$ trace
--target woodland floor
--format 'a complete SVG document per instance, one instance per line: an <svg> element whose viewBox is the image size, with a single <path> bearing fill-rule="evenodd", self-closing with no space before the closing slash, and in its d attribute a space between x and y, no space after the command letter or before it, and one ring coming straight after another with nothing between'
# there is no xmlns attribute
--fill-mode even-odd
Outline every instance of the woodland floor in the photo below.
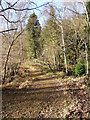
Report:
<svg viewBox="0 0 90 120"><path fill-rule="evenodd" d="M37 119L46 118L50 118L48 119L56 118L63 118L67 119L72 118L80 119L82 118L89 119L89 105L88 101L89 97L89 94L86 83L87 81L85 76L81 77L75 78L72 76L65 76L63 79L61 76L57 75L53 75L53 74L48 72L48 75L44 70L44 66L30 62L24 62L19 70L18 74L13 77L13 81L9 83L7 83L4 87L3 85L2 98L2 104L3 102L2 111L2 118L7 119L12 118L12 119L16 118L20 118L24 119L29 118L39 118ZM10 76L10 78L6 80L8 81L12 78Z"/></svg>

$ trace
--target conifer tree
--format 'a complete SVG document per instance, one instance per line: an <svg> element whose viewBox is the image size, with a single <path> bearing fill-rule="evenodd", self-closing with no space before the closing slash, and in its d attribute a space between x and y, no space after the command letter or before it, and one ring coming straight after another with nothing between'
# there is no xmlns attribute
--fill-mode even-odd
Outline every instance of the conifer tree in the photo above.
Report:
<svg viewBox="0 0 90 120"><path fill-rule="evenodd" d="M28 52L30 59L32 57L37 58L40 46L40 44L38 40L39 40L40 35L41 31L41 27L38 19L37 18L37 14L36 16L34 12L33 14L31 14L28 20L27 27L26 25L27 34L27 38L29 42L29 54Z"/></svg>

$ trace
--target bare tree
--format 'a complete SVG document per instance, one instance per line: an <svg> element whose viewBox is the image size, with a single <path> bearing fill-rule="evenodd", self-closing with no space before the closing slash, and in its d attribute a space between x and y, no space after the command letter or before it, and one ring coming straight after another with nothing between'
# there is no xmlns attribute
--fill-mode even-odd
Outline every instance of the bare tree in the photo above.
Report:
<svg viewBox="0 0 90 120"><path fill-rule="evenodd" d="M5 62L4 71L3 84L5 82L6 70L6 68L8 61L11 49L14 43L18 38L24 31L23 29L12 41L9 47L6 58Z"/></svg>
<svg viewBox="0 0 90 120"><path fill-rule="evenodd" d="M63 26L63 22L60 15L60 11L59 8L58 10L56 6L56 10L58 11L59 15L59 19L55 18L56 20L59 24L58 23L59 27L60 25L62 38L63 50L64 58L64 62L66 70L66 73L68 73L67 63L66 54L65 46L64 33Z"/></svg>
<svg viewBox="0 0 90 120"><path fill-rule="evenodd" d="M28 12L26 11L37 10L42 7L49 4L49 2L46 2L46 3L39 6L36 6L38 5L34 2L33 1L23 2L21 0L17 0L14 2L8 2L3 0L3 1L0 0L0 19L3 19L3 23L1 24L5 25L5 29L1 28L0 33L4 34L2 35L7 35L5 34L4 33L13 34L11 39L12 39L11 41L7 52L5 61L4 66L4 72L3 81L4 79L3 83L5 82L6 70L7 65L9 58L12 47L17 39L19 38L24 31L24 27L26 26L22 26L21 30L20 32L20 27L22 23L22 22L26 20L28 16ZM20 38L20 56L21 57L22 52L22 42ZM22 59L20 58L20 60Z"/></svg>
<svg viewBox="0 0 90 120"><path fill-rule="evenodd" d="M66 73L68 73L67 66L66 54L65 45L64 38L63 27L62 22L60 26L61 28L62 36L62 40L64 53L64 58L66 69Z"/></svg>

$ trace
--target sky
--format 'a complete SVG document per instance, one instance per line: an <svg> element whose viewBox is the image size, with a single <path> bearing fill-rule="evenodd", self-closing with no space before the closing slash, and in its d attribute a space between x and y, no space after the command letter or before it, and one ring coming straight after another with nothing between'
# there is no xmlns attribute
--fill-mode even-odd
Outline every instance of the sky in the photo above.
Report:
<svg viewBox="0 0 90 120"><path fill-rule="evenodd" d="M82 0L31 0L32 1L34 2L39 6L43 4L48 2L52 2L53 1L53 5L56 5L59 9L62 5L63 7L63 4L66 2L74 2L79 1L77 2L82 2ZM38 17L40 23L42 27L44 26L46 19L47 21L48 16L44 16L43 13L44 7L40 7L42 8L39 8L39 10L36 10L30 11L30 13L35 12ZM4 0L11 3L13 3L18 0ZM29 0L19 0L22 2L26 2L31 1ZM81 8L77 6L78 10L82 12L82 9ZM90 1L90 0L83 0L86 1ZM40 9L42 11L39 11ZM42 13L42 14L41 15L41 13Z"/></svg>
<svg viewBox="0 0 90 120"><path fill-rule="evenodd" d="M53 2L53 5L55 5L59 8L63 7L63 4L68 3L78 2L76 1L81 2L83 1L81 0L34 0L34 2L36 2L38 6L43 4L47 2ZM45 16L40 14L40 12L36 10L35 9L35 13L40 16L38 17L41 25L42 27L44 25L44 21L46 21ZM78 11L81 13L83 13L83 8L79 6L76 6ZM44 8L43 6L40 10L43 11L43 7ZM85 0L83 0L85 1L87 1ZM87 0L88 1L90 0ZM47 17L48 17L48 16L47 15Z"/></svg>
<svg viewBox="0 0 90 120"><path fill-rule="evenodd" d="M73 2L71 3L76 2L82 2L83 0L30 0L34 2L39 6L45 3L49 2L53 2L53 5L55 5L59 8L61 8L61 5L62 7L64 3L66 3L71 2L69 3ZM39 21L42 27L45 23L43 22L45 22L47 18L42 14L44 13L41 14L42 10L43 11L44 7L38 9L41 10L41 12L37 10L34 10L34 11L38 17ZM79 6L80 7L77 6L78 11L82 13L83 9ZM26 2L29 0L20 0ZM90 1L90 0L84 0L85 1ZM32 10L32 12L33 12L33 11ZM47 15L47 17L48 17L48 16Z"/></svg>
<svg viewBox="0 0 90 120"><path fill-rule="evenodd" d="M33 1L38 2L36 1L41 2L39 1L43 2L44 1L44 2L48 1L52 1L61 2L77 2L75 1L81 2L82 0L32 0ZM26 2L29 0L20 0ZM84 0L85 1L90 1L90 0ZM6 1L10 1L12 0L8 0Z"/></svg>

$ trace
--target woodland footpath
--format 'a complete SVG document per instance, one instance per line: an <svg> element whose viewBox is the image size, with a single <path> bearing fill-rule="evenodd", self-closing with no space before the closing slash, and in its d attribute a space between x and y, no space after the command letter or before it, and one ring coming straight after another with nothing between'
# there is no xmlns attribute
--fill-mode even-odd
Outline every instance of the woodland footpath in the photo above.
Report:
<svg viewBox="0 0 90 120"><path fill-rule="evenodd" d="M22 119L31 118L43 119L47 118L51 119L55 118L74 119L89 119L90 117L89 103L90 77L90 1L83 0L79 1L75 0L71 2L62 2L55 0L48 0L40 2L32 0L22 1L24 0L16 0L12 1L8 0L0 0L0 23L1 21L0 30L0 89L2 92L2 100L0 100L2 107L2 112L0 112L0 118L1 116L3 120L11 118L18 118Z"/></svg>
<svg viewBox="0 0 90 120"><path fill-rule="evenodd" d="M47 65L44 62L44 65L39 62L35 62L38 60L33 60L35 61L30 61L22 63L17 75L14 76L13 81L11 81L11 77L6 80L8 81L4 86L3 84L2 98L3 102L2 113L2 118L7 119L12 118L12 120L15 118L22 118L20 119L33 118L41 119L50 118L48 119L57 118L64 118L68 120L70 118L75 119L79 119L84 118L89 120L89 92L87 86L87 80L86 76L81 77L67 76L61 72L58 72L54 73L49 70Z"/></svg>

